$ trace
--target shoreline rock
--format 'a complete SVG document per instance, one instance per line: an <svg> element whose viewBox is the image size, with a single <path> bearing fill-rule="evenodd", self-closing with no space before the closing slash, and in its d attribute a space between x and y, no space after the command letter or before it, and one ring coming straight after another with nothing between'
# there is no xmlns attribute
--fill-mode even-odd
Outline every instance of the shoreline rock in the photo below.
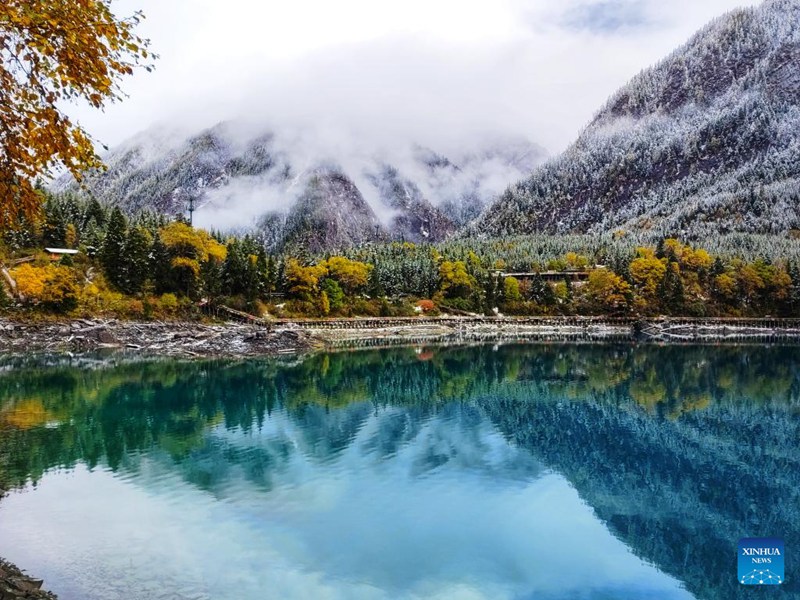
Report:
<svg viewBox="0 0 800 600"><path fill-rule="evenodd" d="M43 581L26 575L14 565L0 558L0 600L56 600L57 596L47 591L41 589L43 585Z"/></svg>

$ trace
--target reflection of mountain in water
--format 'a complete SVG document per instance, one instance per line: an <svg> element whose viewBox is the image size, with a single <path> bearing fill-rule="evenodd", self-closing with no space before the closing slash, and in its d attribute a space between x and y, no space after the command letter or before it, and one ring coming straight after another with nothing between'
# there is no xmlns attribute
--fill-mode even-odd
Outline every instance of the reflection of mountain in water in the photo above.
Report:
<svg viewBox="0 0 800 600"><path fill-rule="evenodd" d="M59 367L11 370L0 377L0 480L17 486L53 467L105 463L145 481L158 473L171 472L218 496L228 496L237 480L264 491L293 477L299 460L328 465L352 456L377 468L400 468L412 478L424 477L442 465L523 480L539 477L543 465L564 475L610 529L638 555L681 580L698 598L734 598L743 593L735 582L735 545L739 537L781 535L789 547L800 547L800 388L800 348L580 346L549 345L438 350L417 355L412 350L322 355L297 363L151 363L88 371ZM797 573L788 572L786 591L798 591ZM497 443L497 430L513 444L512 449Z"/></svg>
<svg viewBox="0 0 800 600"><path fill-rule="evenodd" d="M594 403L529 403L512 400L495 400L485 403L487 411L512 442L526 449L569 479L600 518L641 557L658 565L662 570L686 582L687 588L701 598L732 599L744 594L735 579L734 564L737 540L742 537L783 536L791 547L800 543L800 460L794 440L800 439L800 424L796 416L767 409L730 410L717 406L674 422L654 420L641 413ZM759 413L764 410L769 413L766 424Z"/></svg>
<svg viewBox="0 0 800 600"><path fill-rule="evenodd" d="M309 468L324 468L327 464L331 470L368 467L383 470L392 467L410 478L423 477L445 464L451 470L501 478L529 481L538 477L544 469L528 452L508 445L483 413L475 405L447 404L430 416L415 408L388 407L377 409L366 403L359 403L331 412L320 406L307 406L297 414L274 413L257 435L215 426L201 444L177 463L166 451L132 455L125 460L125 469L138 474L145 472L155 485L163 475L178 470L186 480L222 498L231 498L239 493L243 481L255 488L267 491L298 482Z"/></svg>

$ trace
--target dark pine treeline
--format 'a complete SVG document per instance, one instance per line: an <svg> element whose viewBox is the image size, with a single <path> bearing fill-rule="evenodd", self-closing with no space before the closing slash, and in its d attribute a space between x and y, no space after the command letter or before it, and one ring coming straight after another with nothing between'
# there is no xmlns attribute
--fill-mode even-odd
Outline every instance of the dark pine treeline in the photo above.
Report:
<svg viewBox="0 0 800 600"><path fill-rule="evenodd" d="M441 244L371 243L326 255L295 257L271 253L265 239L253 235L233 236L203 230L149 211L129 216L92 198L68 193L46 196L40 218L3 233L0 257L7 262L33 254L35 261L12 265L10 272L17 285L16 309L24 311L150 317L196 316L199 301L222 303L244 310L281 316L406 316L443 311L527 315L613 314L708 316L791 316L800 314L800 241L756 236L735 236L708 241L707 248L667 238L652 241L643 236L529 236L495 240L457 238ZM54 262L41 250L46 247L79 248L79 254ZM517 272L528 273L520 279L506 274ZM540 273L550 271L547 281Z"/></svg>

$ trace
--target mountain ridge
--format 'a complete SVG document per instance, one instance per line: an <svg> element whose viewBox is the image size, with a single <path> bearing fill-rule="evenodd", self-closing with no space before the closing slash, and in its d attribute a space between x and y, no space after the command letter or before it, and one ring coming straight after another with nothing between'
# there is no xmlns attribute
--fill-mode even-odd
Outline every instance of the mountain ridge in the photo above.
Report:
<svg viewBox="0 0 800 600"><path fill-rule="evenodd" d="M466 230L465 235L496 236L537 233L596 233L632 230L691 238L735 232L780 234L800 226L800 140L800 106L800 2L796 0L768 0L759 7L733 11L712 21L666 58L633 78L609 99L566 152L542 164L529 177L513 185Z"/></svg>

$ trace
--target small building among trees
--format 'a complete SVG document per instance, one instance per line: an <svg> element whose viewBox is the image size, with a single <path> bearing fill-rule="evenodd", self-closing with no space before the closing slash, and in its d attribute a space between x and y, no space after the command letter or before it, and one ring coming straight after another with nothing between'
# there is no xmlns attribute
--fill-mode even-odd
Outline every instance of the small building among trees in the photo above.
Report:
<svg viewBox="0 0 800 600"><path fill-rule="evenodd" d="M61 259L65 256L73 256L79 254L79 251L75 249L55 248L45 248L45 250L48 254L51 260L55 261Z"/></svg>
<svg viewBox="0 0 800 600"><path fill-rule="evenodd" d="M529 281L538 279L550 283L554 283L566 281L573 283L583 283L588 281L591 271L590 269L578 270L571 270L551 270L527 272L511 272L495 271L495 276L501 279L513 278L521 282ZM595 265L592 269L605 269L605 265Z"/></svg>

